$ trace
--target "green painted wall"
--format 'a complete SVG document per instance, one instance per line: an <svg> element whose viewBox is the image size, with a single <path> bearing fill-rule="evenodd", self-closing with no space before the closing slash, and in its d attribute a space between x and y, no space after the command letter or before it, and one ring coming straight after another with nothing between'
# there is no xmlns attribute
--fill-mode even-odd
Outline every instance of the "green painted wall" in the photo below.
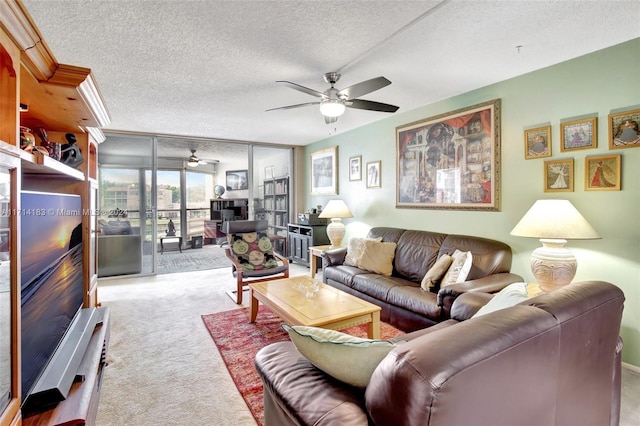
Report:
<svg viewBox="0 0 640 426"><path fill-rule="evenodd" d="M604 280L616 284L625 292L626 300L621 333L624 340L623 361L640 367L640 209L640 148L608 150L608 114L630 107L640 108L640 38L601 51L489 86L411 111L397 113L376 123L322 140L306 147L306 197L303 206L325 205L330 198L342 198L348 203L355 217L344 221L347 226L347 236L363 236L371 226L390 226L483 236L507 242L515 252L512 270L530 281L534 280L529 267L530 252L540 245L538 240L511 236L510 230L537 199L548 198L569 199L602 236L602 240L570 241L567 246L573 250L579 264L575 281L590 280ZM502 99L502 159L501 212L448 211L395 208L396 175L395 128L408 123L497 98ZM309 196L309 154L319 149L338 145L339 181L339 196ZM622 191L584 191L584 162L586 156L620 154L622 158ZM598 147L594 149L560 152L559 136L561 120L590 114L598 114ZM548 160L574 158L575 192L544 193L543 162ZM543 123L552 124L552 158L524 160L524 129ZM382 189L366 189L364 181L348 181L348 158L362 154L363 166L370 161L382 160Z"/></svg>

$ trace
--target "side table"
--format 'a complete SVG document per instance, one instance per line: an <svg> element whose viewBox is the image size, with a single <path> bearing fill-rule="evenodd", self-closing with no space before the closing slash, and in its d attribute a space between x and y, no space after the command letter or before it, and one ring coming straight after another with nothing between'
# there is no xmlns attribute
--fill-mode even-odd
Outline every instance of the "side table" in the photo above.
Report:
<svg viewBox="0 0 640 426"><path fill-rule="evenodd" d="M180 236L168 236L164 237L160 237L161 254L163 254L164 250L164 240L173 240L177 239L179 243L178 247L181 254L182 252L182 237Z"/></svg>
<svg viewBox="0 0 640 426"><path fill-rule="evenodd" d="M338 247L333 247L330 245L322 245L318 246L309 246L310 260L310 276L314 279L317 269L317 259L322 257L323 253L331 248L340 248Z"/></svg>

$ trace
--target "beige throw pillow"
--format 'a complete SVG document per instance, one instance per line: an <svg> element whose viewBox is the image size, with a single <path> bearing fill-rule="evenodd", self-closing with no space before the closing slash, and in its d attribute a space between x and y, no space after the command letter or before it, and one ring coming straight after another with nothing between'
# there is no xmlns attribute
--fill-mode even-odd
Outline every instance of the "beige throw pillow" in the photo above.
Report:
<svg viewBox="0 0 640 426"><path fill-rule="evenodd" d="M374 370L380 362L397 344L384 340L373 340L356 337L337 331L313 327L283 325L281 326L289 335L291 340L302 355L318 368L338 380L360 388L366 387Z"/></svg>
<svg viewBox="0 0 640 426"><path fill-rule="evenodd" d="M453 261L453 257L447 254L443 254L427 272L421 282L421 288L426 291L431 291L437 288L440 281L445 274L448 270Z"/></svg>
<svg viewBox="0 0 640 426"><path fill-rule="evenodd" d="M369 240L372 241L381 241L382 238L364 238L354 237L349 240L347 249L347 253L344 261L344 265L357 267L364 253L365 245L365 241Z"/></svg>
<svg viewBox="0 0 640 426"><path fill-rule="evenodd" d="M391 276L393 269L393 260L395 255L396 243L365 240L364 243L364 251L360 260L357 265L357 267L365 270L387 276Z"/></svg>
<svg viewBox="0 0 640 426"><path fill-rule="evenodd" d="M463 252L457 249L452 255L453 261L450 266L441 283L441 287L465 281L470 271L472 264L472 252Z"/></svg>

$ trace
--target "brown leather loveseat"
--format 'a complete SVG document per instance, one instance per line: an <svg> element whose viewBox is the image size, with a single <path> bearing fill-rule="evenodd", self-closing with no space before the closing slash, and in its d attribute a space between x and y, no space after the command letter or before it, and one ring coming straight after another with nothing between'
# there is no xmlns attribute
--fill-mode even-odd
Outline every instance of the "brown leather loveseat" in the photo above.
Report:
<svg viewBox="0 0 640 426"><path fill-rule="evenodd" d="M558 290L525 300L518 305L466 320L473 311L464 301L466 294L454 301L451 319L429 328L400 336L400 340L407 340L391 350L375 369L365 389L354 388L327 375L302 356L291 342L274 343L260 350L254 363L264 382L265 425L362 425L486 426L503 425L538 426L562 426L571 425L592 426L615 425L619 424L621 349L619 335L624 299L623 292L614 285L597 280L571 284Z"/></svg>
<svg viewBox="0 0 640 426"><path fill-rule="evenodd" d="M511 283L522 282L523 278L518 275L510 273L512 254L511 248L505 243L494 240L472 236L446 234L427 231L408 230L388 227L374 227L369 232L367 238L381 238L383 242L392 242L397 244L393 261L393 271L391 276L378 275L356 267L344 265L347 248L342 248L329 250L323 255L323 282L381 307L381 320L405 331L411 331L430 326L450 318L450 309L455 298L466 292L496 293ZM466 281L441 288L436 292L424 291L419 284L427 272L443 253L451 254L457 249L463 251L472 251L473 264Z"/></svg>

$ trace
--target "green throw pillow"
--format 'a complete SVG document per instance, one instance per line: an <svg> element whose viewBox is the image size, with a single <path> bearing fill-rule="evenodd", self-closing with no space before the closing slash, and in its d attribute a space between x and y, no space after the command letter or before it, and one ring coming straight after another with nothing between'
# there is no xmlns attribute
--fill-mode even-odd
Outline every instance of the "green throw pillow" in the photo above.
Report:
<svg viewBox="0 0 640 426"><path fill-rule="evenodd" d="M336 379L356 387L363 388L367 385L374 370L381 361L398 344L385 340L375 340L360 338L336 331L314 327L298 326L290 326L283 323L282 328L287 331L292 341L300 353L304 356L315 366Z"/></svg>

